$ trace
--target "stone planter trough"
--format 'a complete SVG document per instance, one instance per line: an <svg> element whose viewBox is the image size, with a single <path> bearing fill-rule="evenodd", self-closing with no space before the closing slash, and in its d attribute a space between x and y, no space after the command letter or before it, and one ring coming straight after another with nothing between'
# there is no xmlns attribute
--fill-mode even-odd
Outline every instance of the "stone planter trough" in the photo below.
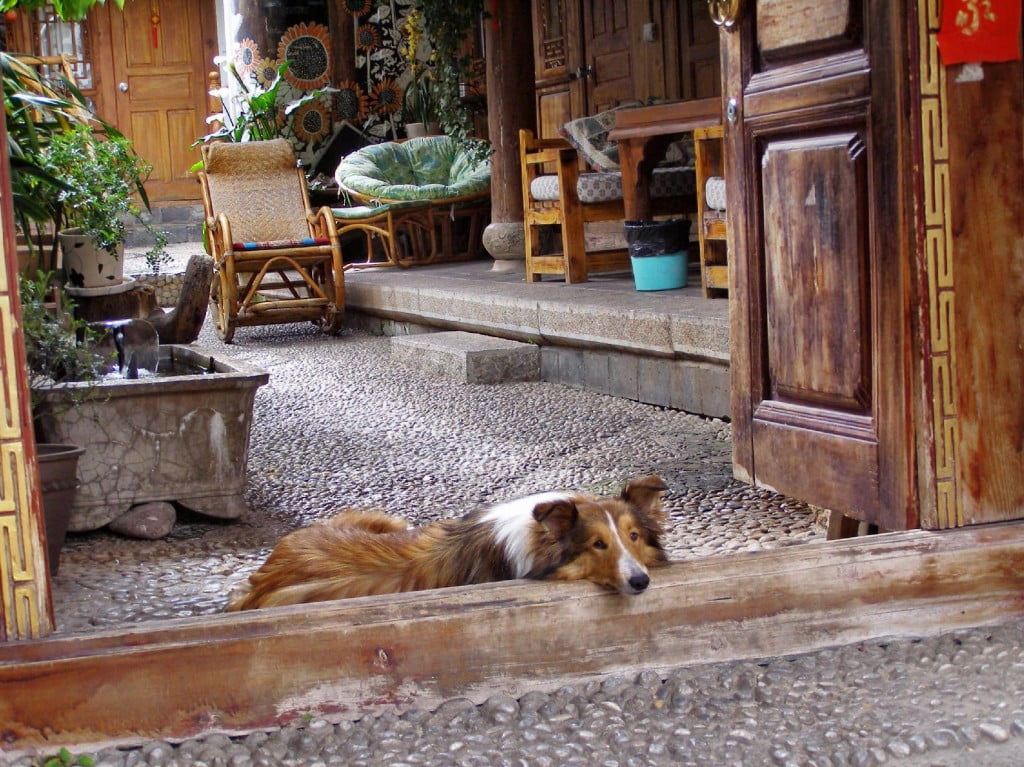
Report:
<svg viewBox="0 0 1024 767"><path fill-rule="evenodd" d="M235 519L247 509L243 497L255 389L269 381L267 373L242 363L212 357L209 351L197 346L161 345L161 368L189 366L198 372L171 376L72 384L58 388L38 390L40 403L36 409L40 438L48 442L74 443L86 449L78 464L79 489L75 499L69 531L85 531L103 527L137 504L153 501L175 501L192 510L218 518ZM73 390L79 391L75 405Z"/></svg>

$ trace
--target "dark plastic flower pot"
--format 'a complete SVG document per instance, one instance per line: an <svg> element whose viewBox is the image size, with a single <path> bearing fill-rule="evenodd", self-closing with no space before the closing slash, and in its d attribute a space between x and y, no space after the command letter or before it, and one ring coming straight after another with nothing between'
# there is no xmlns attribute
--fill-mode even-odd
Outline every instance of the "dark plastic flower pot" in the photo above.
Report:
<svg viewBox="0 0 1024 767"><path fill-rule="evenodd" d="M84 448L75 445L42 443L37 445L46 537L50 575L56 575L59 567L59 558L71 517L73 500L78 487L77 468L79 458L84 452Z"/></svg>

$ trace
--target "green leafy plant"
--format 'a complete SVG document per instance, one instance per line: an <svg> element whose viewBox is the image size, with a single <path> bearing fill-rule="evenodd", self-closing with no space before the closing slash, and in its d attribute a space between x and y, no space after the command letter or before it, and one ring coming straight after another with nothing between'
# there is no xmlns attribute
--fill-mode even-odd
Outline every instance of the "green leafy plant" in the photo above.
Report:
<svg viewBox="0 0 1024 767"><path fill-rule="evenodd" d="M473 137L473 111L468 101L463 98L462 89L465 83L474 81L479 75L477 60L465 51L466 42L472 31L484 15L483 0L418 0L415 4L421 14L423 30L432 49L434 88L437 112L444 131L479 160L485 159L491 151L487 143Z"/></svg>
<svg viewBox="0 0 1024 767"><path fill-rule="evenodd" d="M95 133L87 126L79 125L54 134L43 153L44 169L62 182L63 186L56 198L52 213L57 228L78 227L101 248L113 254L127 237L126 220L134 217L157 241L147 255L147 261L159 264L165 253L166 235L156 230L143 217L143 206L149 207L143 184L153 168L136 154L129 140L122 135L106 136Z"/></svg>
<svg viewBox="0 0 1024 767"><path fill-rule="evenodd" d="M413 122L420 122L426 125L438 120L438 109L434 86L432 73L428 71L415 79L409 82L405 89L403 103L403 114L406 124Z"/></svg>
<svg viewBox="0 0 1024 767"><path fill-rule="evenodd" d="M121 156L116 158L130 188L127 195L140 217L141 211L133 195L148 209L148 203L142 183L149 171L147 165L134 154L127 139L115 129L95 116L85 98L75 85L60 75L53 81L43 75L28 56L0 52L0 71L3 81L5 115L8 132L7 148L11 164L12 201L17 225L32 248L42 230L61 228L69 217L64 214L72 205L81 210L83 184L74 185L69 179L75 177L100 194L87 201L94 212L97 202L110 209L114 204L104 200L115 188L105 185L112 175L110 170L94 177L97 159L93 159L88 167L77 168L72 161L70 144L95 144L104 137L118 143ZM166 235L147 226L156 243L146 257L154 272L170 260L165 251ZM56 246L54 242L53 249L38 258L40 269L53 270L56 264ZM50 153L60 155L70 166L58 168ZM123 201L125 184L119 183L116 188L118 197ZM114 153L112 146L105 154Z"/></svg>
<svg viewBox="0 0 1024 767"><path fill-rule="evenodd" d="M0 70L2 74L8 151L11 168L12 202L17 226L32 247L41 232L52 223L54 200L65 185L43 167L42 154L54 134L69 129L76 124L92 125L92 117L78 91L63 77L53 84L45 79L29 57L0 52ZM55 249L42 257L44 270L54 268Z"/></svg>
<svg viewBox="0 0 1024 767"><path fill-rule="evenodd" d="M411 78L404 92L402 111L406 124L413 122L420 122L426 125L438 118L433 68L436 57L431 54L425 61L423 57L423 44L422 13L419 8L414 6L409 11L402 25L402 42L399 47L399 53L406 62Z"/></svg>
<svg viewBox="0 0 1024 767"><path fill-rule="evenodd" d="M93 348L102 334L83 321L74 317L74 303L65 295L60 296L60 308L50 301L57 289L52 272L39 272L32 278L19 274L19 289L29 385L34 392L41 386L59 386L66 383L95 380L102 369L110 363ZM86 389L81 396L89 396Z"/></svg>
<svg viewBox="0 0 1024 767"><path fill-rule="evenodd" d="M209 92L221 102L221 111L207 117L207 124L219 123L219 128L195 140L193 146L212 141L240 142L273 139L282 136L282 125L279 121L279 93L289 62L285 61L279 66L277 75L273 81L266 86L256 83L247 84L232 61L226 66L238 86L237 92L226 86ZM284 106L283 113L286 117L306 103L337 91L333 86L312 91ZM237 98L237 106L232 108L233 98ZM192 170L196 170L202 167L201 161Z"/></svg>
<svg viewBox="0 0 1024 767"><path fill-rule="evenodd" d="M45 759L42 763L42 767L93 767L95 761L91 756L85 755L74 756L67 748L61 748L57 755Z"/></svg>
<svg viewBox="0 0 1024 767"><path fill-rule="evenodd" d="M78 20L84 19L89 9L98 4L104 5L106 0L1 0L0 5L0 11L7 11L19 8L31 11L48 4L52 6L61 19ZM124 0L112 0L119 9L123 9Z"/></svg>

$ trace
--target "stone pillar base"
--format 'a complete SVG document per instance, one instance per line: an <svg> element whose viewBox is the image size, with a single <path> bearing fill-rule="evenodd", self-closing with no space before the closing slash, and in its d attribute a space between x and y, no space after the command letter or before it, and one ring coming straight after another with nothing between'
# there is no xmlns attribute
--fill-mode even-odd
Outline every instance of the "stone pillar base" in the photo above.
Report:
<svg viewBox="0 0 1024 767"><path fill-rule="evenodd" d="M521 271L525 270L525 246L523 221L516 222L491 222L484 230L482 234L482 243L495 262L493 270L498 272Z"/></svg>

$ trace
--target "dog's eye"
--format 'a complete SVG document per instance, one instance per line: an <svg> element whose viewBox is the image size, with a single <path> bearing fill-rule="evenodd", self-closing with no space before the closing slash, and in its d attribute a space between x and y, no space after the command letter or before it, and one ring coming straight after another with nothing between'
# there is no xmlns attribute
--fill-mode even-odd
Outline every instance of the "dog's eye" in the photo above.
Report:
<svg viewBox="0 0 1024 767"><path fill-rule="evenodd" d="M600 539L594 540L593 547L596 549L607 549L607 543Z"/></svg>
<svg viewBox="0 0 1024 767"><path fill-rule="evenodd" d="M635 541L639 540L640 536L638 532L634 530L630 532L630 537L631 541Z"/></svg>

